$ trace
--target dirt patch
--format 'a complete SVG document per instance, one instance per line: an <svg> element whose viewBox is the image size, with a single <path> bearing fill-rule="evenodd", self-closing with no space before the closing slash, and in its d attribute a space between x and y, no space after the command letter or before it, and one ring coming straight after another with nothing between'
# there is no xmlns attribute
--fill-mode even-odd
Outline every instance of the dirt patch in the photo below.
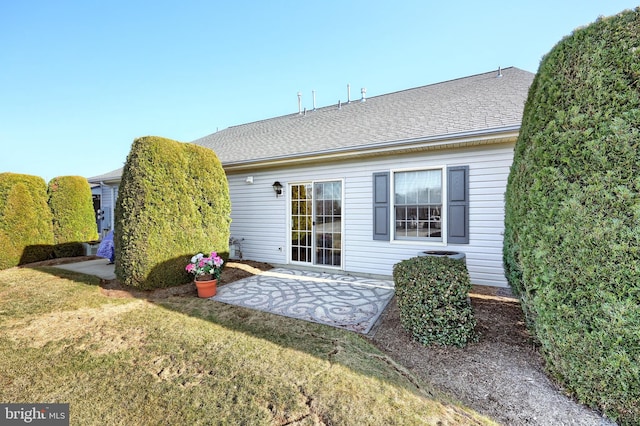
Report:
<svg viewBox="0 0 640 426"><path fill-rule="evenodd" d="M174 382L178 379L177 383L179 387L188 388L200 385L205 381L207 377L216 375L216 370L206 370L203 366L196 362L177 361L172 355L168 356L161 356L153 359L147 367L149 373L159 381L167 381Z"/></svg>
<svg viewBox="0 0 640 426"><path fill-rule="evenodd" d="M612 424L593 411L571 400L548 379L544 372L544 362L525 326L523 315L519 302L513 298L496 296L479 287L471 298L480 338L479 342L460 348L436 346L426 347L412 340L411 336L401 327L398 307L395 298L391 301L371 339L383 351L415 375L468 406L501 423L511 425L605 425Z"/></svg>
<svg viewBox="0 0 640 426"><path fill-rule="evenodd" d="M140 300L124 304L116 305L105 305L98 308L82 308L78 310L55 312L44 315L33 320L23 319L9 325L11 330L7 335L14 340L26 340L25 344L30 347L39 348L44 347L47 343L67 339L74 341L74 348L90 350L95 353L101 354L110 353L136 346L142 341L144 336L139 330L128 330L125 336L120 330L114 329L113 325L122 314L145 307L145 301ZM88 339L82 340L81 336L88 336Z"/></svg>

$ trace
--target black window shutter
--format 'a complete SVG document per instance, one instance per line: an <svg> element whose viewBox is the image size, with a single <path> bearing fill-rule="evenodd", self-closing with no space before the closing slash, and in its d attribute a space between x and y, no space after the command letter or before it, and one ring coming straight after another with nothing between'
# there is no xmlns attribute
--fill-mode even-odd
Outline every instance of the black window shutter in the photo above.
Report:
<svg viewBox="0 0 640 426"><path fill-rule="evenodd" d="M448 215L447 219L448 227L448 243L465 244L469 244L469 166L457 166L447 168L447 172L448 186L447 190L448 194Z"/></svg>
<svg viewBox="0 0 640 426"><path fill-rule="evenodd" d="M390 239L390 231L389 227L390 219L390 190L389 186L390 182L390 177L389 172L373 173L373 239L389 241Z"/></svg>

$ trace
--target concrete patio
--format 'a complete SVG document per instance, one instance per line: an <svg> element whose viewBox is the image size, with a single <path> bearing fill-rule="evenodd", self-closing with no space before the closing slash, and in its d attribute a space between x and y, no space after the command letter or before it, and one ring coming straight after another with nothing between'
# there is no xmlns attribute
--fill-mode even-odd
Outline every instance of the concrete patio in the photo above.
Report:
<svg viewBox="0 0 640 426"><path fill-rule="evenodd" d="M211 298L219 302L240 306L298 319L324 324L364 334L370 331L394 294L393 282L336 273L329 273L281 268L277 268L219 287L217 295Z"/></svg>

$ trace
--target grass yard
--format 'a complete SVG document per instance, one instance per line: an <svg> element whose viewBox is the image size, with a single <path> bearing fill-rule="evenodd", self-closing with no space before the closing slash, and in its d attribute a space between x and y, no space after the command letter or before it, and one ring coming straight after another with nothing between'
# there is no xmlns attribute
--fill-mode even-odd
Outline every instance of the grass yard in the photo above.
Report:
<svg viewBox="0 0 640 426"><path fill-rule="evenodd" d="M478 414L437 394L358 335L329 327L235 307L193 297L171 297L163 299L110 298L101 294L98 279L53 268L23 269L14 268L0 272L0 403L70 403L71 424L165 424L328 425L495 424Z"/></svg>

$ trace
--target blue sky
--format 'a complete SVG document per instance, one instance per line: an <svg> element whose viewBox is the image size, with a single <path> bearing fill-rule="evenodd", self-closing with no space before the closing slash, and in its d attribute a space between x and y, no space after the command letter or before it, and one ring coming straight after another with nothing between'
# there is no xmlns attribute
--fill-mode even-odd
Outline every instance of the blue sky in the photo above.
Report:
<svg viewBox="0 0 640 426"><path fill-rule="evenodd" d="M360 98L360 88L366 87L368 97L512 66L535 72L542 56L573 29L638 5L631 1L614 0L462 1L455 2L409 1L246 1L95 1L3 0L0 5L0 172L27 173L48 179L64 175L95 176L123 166L134 138L151 134L188 142L226 127L297 112L297 92L303 92L303 107L312 108L312 91L316 90L316 105L320 107L347 100L347 84L351 84L351 99Z"/></svg>

